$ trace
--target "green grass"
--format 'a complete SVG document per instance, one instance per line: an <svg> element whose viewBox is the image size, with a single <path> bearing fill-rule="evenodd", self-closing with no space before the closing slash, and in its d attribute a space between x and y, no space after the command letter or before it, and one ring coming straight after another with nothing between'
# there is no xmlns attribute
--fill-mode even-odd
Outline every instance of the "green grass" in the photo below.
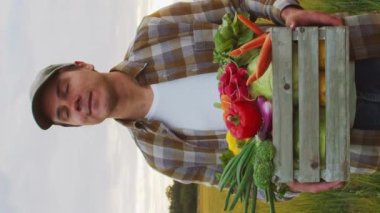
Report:
<svg viewBox="0 0 380 213"><path fill-rule="evenodd" d="M380 212L380 171L371 175L363 175L353 174L349 182L343 189L334 190L322 193L313 194L309 193L304 193L296 199L297 203L295 207L294 211L302 211L307 213L328 212Z"/></svg>
<svg viewBox="0 0 380 213"><path fill-rule="evenodd" d="M306 9L322 11L330 13L334 13L347 12L350 14L356 14L374 11L380 11L380 1L378 0L300 0L301 5Z"/></svg>
<svg viewBox="0 0 380 213"><path fill-rule="evenodd" d="M380 172L370 175L364 175L352 174L350 181L344 188L321 193L303 193L297 197L287 202L276 202L276 213L296 213L300 212L307 213L356 213L360 212L367 213L375 213L380 212ZM215 188L203 186L199 186L198 193L198 213L224 213L223 208L226 191L220 192ZM263 202L258 202L257 213L265 213L269 212L268 205ZM242 203L239 203L232 212L233 213L243 212L243 207Z"/></svg>

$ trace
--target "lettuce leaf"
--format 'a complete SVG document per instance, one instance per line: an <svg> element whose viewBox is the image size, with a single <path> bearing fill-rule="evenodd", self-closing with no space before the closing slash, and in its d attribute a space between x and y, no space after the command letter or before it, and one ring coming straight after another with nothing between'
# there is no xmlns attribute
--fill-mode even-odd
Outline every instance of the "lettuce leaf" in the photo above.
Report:
<svg viewBox="0 0 380 213"><path fill-rule="evenodd" d="M254 50L237 58L233 58L229 56L229 52L245 43L254 38L254 33L250 29L240 22L235 14L230 13L226 13L222 19L222 23L219 27L216 33L214 38L214 42L215 46L213 54L214 60L213 58L214 63L217 63L221 66L218 70L218 77L224 70L225 64L232 62L236 63L239 67L247 65L252 59L258 55L258 50ZM238 13L248 17L249 17L249 13Z"/></svg>

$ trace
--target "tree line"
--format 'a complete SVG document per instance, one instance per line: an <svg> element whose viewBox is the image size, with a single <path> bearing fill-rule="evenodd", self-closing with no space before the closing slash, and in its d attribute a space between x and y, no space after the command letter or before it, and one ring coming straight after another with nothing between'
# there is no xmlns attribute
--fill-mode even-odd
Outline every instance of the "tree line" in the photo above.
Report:
<svg viewBox="0 0 380 213"><path fill-rule="evenodd" d="M168 198L170 202L169 211L171 213L196 213L197 207L197 185L195 184L183 184L176 181L174 181L174 183L166 188L166 195Z"/></svg>

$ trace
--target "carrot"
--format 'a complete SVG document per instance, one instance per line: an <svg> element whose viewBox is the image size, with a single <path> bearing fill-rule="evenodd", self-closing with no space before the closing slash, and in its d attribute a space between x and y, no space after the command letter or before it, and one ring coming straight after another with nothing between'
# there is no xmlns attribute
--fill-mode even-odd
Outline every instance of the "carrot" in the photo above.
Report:
<svg viewBox="0 0 380 213"><path fill-rule="evenodd" d="M270 35L268 34L266 37L260 52L259 58L257 64L256 72L253 73L248 79L246 83L247 86L253 82L258 79L264 74L268 67L271 62L272 56L272 44Z"/></svg>
<svg viewBox="0 0 380 213"><path fill-rule="evenodd" d="M240 50L240 46L239 48L233 50L228 54L233 57L237 57L244 54L245 53L247 52L244 52L241 48Z"/></svg>
<svg viewBox="0 0 380 213"><path fill-rule="evenodd" d="M264 42L266 37L266 34L263 34L258 37L244 44L238 48L230 52L229 55L235 57L239 56L248 52L253 49L263 45Z"/></svg>
<svg viewBox="0 0 380 213"><path fill-rule="evenodd" d="M246 43L240 47L241 49L250 50L260 46L263 45L264 42L267 34L263 34L254 39Z"/></svg>
<svg viewBox="0 0 380 213"><path fill-rule="evenodd" d="M244 16L240 15L238 15L238 19L246 26L257 35L261 35L265 32L264 31L260 29L257 25Z"/></svg>
<svg viewBox="0 0 380 213"><path fill-rule="evenodd" d="M239 56L247 52L243 52L243 50L239 48L238 48L234 50L232 50L229 54L230 56L235 57Z"/></svg>

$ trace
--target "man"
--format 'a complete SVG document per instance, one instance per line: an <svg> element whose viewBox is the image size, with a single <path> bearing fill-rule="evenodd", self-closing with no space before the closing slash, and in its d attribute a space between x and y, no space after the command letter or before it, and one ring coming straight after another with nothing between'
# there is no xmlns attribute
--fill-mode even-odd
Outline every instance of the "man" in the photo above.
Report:
<svg viewBox="0 0 380 213"><path fill-rule="evenodd" d="M269 18L276 24L294 27L304 25L342 25L344 21L333 16L321 13L302 10L296 0L261 1L247 0L243 1L233 0L223 0L189 3L178 3L162 9L144 18L138 28L134 42L128 51L124 61L116 66L108 73L98 73L91 64L80 62L50 66L42 70L32 86L32 110L36 121L43 130L54 124L65 126L75 126L97 124L108 118L113 118L128 127L148 163L156 170L175 179L185 182L216 184L215 173L221 171L219 156L226 149L225 130L220 112L212 108L212 103L218 100L215 76L218 65L213 63L213 34L221 22L222 16L227 12L233 12L238 8L249 11L253 19L258 17ZM361 22L369 22L373 19L359 21L354 18L345 20L351 25L352 49L352 59L380 57L379 48L367 48L372 46L372 40L361 42L357 39L362 37ZM309 184L289 183L292 191L323 191L343 186L340 182ZM379 153L363 153L359 150L353 158L353 170L361 167L377 169L379 165L373 165L363 157L379 157ZM363 135L356 140L368 136L368 131L357 131ZM373 40L375 47L379 47L380 43ZM369 33L367 37L376 36L376 33ZM373 137L378 132L370 132ZM274 5L266 5L269 1Z"/></svg>

